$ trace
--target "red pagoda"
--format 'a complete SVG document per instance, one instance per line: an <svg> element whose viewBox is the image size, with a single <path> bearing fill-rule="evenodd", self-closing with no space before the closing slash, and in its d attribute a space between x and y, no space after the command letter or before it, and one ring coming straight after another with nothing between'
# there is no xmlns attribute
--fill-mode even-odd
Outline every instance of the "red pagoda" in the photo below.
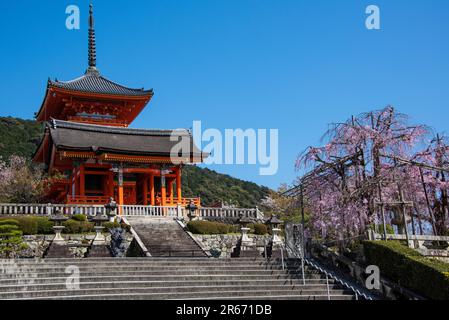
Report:
<svg viewBox="0 0 449 320"><path fill-rule="evenodd" d="M89 17L88 68L84 75L74 80L65 82L49 80L45 97L36 119L41 122L47 122L43 139L34 156L34 162L44 163L49 174L60 172L64 177L53 184L47 197L54 203L105 205L112 196L119 205L141 205L164 206L187 205L192 199L183 198L181 178L183 165L201 163L206 156L194 145L191 133L187 130L144 130L127 128L154 96L153 90L133 89L118 84L103 77L96 67L96 47L93 10L91 4ZM173 154L173 148L181 138L190 144L189 154ZM199 199L193 199L196 205L200 206Z"/></svg>

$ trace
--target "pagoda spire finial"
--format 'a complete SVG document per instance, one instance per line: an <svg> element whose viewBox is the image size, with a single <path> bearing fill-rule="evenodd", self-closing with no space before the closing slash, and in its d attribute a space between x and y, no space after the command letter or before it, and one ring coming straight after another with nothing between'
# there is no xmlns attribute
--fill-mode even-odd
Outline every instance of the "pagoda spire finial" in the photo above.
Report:
<svg viewBox="0 0 449 320"><path fill-rule="evenodd" d="M96 41L95 32L94 21L93 8L93 4L91 3L89 7L90 7L89 12L89 20L88 41L88 64L89 66L87 72L98 72L97 68L96 67Z"/></svg>

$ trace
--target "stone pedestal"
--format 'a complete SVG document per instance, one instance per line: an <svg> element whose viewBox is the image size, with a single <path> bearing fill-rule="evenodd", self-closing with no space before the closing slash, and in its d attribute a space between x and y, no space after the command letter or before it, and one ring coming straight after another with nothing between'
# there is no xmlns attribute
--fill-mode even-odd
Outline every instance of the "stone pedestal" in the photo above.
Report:
<svg viewBox="0 0 449 320"><path fill-rule="evenodd" d="M188 220L189 222L192 221L196 221L200 220L196 213L195 212L193 213L189 212L188 216Z"/></svg>
<svg viewBox="0 0 449 320"><path fill-rule="evenodd" d="M248 234L251 228L243 227L241 229L242 236L241 237L241 246L244 247L250 247L254 246L254 243L251 238L249 238Z"/></svg>
<svg viewBox="0 0 449 320"><path fill-rule="evenodd" d="M106 243L106 239L104 235L103 234L103 230L106 229L102 226L95 226L94 228L96 232L96 234L95 238L93 242L93 245L105 245Z"/></svg>
<svg viewBox="0 0 449 320"><path fill-rule="evenodd" d="M240 241L240 246L237 251L239 257L256 257L260 256L260 254L257 249L253 240L248 235L250 228L244 227L242 227L241 230L242 235Z"/></svg>
<svg viewBox="0 0 449 320"><path fill-rule="evenodd" d="M272 241L273 247L278 246L283 244L283 242L280 237L281 229L275 228L273 228L272 231Z"/></svg>
<svg viewBox="0 0 449 320"><path fill-rule="evenodd" d="M54 226L53 229L54 233L55 231L55 236L53 240L54 243L59 244L64 244L65 242L65 241L61 234L62 232L65 228L64 226Z"/></svg>

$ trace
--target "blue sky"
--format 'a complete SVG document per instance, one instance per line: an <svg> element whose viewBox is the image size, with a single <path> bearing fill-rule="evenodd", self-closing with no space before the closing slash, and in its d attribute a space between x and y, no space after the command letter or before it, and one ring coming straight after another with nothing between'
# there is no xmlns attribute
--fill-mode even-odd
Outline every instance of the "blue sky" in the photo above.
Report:
<svg viewBox="0 0 449 320"><path fill-rule="evenodd" d="M449 0L382 1L278 0L165 0L117 1L95 0L98 66L103 75L126 86L154 88L156 96L132 126L143 128L191 128L193 120L202 120L204 128L279 128L279 173L274 176L260 176L258 166L210 166L215 170L275 188L282 182L292 182L295 177L294 163L297 155L308 146L319 144L328 123L344 120L355 114L391 104L411 116L413 122L427 124L442 132L447 131L449 114ZM87 16L89 0L56 1L35 1L4 1L0 3L2 49L0 53L0 115L31 118L42 102L48 77L71 81L85 72L87 61ZM81 30L68 31L65 27L65 9L72 3L81 8ZM381 12L381 31L365 29L365 8L371 4L379 5Z"/></svg>

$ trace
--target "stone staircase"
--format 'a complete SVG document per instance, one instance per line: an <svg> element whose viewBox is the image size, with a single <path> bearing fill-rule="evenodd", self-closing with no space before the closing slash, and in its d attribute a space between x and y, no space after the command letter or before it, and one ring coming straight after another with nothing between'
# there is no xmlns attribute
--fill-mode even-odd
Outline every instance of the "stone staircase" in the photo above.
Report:
<svg viewBox="0 0 449 320"><path fill-rule="evenodd" d="M172 219L157 219L135 218L128 218L128 222L129 222L152 257L206 257L207 255L197 243L188 235L178 223Z"/></svg>
<svg viewBox="0 0 449 320"><path fill-rule="evenodd" d="M355 295L329 279L329 288L326 279L314 269L306 269L304 285L301 274L300 263L296 260L287 260L284 271L279 260L267 261L260 258L223 259L205 258L126 258L122 259L106 258L93 258L89 259L64 259L0 261L0 300L152 300L255 300L262 299L285 300L353 300ZM67 288L66 281L74 270L79 270L79 288ZM72 281L68 281L72 286Z"/></svg>

